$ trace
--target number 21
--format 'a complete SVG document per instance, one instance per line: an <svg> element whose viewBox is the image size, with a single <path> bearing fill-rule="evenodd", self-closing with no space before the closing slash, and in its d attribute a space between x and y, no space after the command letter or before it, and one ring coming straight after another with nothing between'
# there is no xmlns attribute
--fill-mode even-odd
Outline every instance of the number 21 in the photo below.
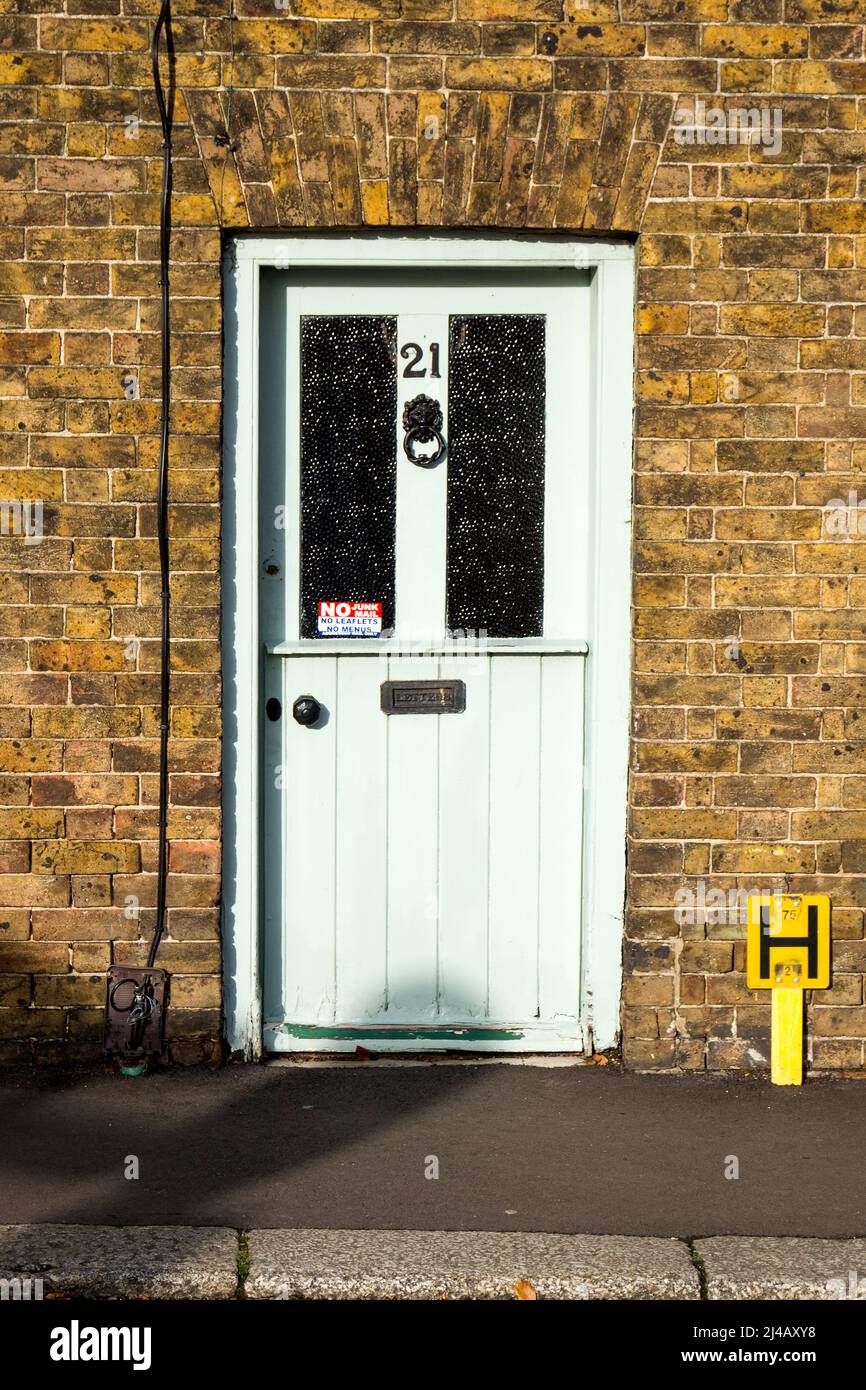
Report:
<svg viewBox="0 0 866 1390"><path fill-rule="evenodd" d="M406 378L424 378L427 374L426 367L418 368L418 364L423 360L424 350L418 343L410 342L404 344L400 350L400 356L404 359L409 359L402 375ZM440 378L439 347L439 342L432 342L429 347L431 363L430 372L430 378Z"/></svg>

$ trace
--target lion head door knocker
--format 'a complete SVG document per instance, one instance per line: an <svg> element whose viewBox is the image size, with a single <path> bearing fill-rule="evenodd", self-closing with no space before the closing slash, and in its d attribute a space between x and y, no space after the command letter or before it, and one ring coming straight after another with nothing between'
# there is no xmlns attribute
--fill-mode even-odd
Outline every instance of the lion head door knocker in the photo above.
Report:
<svg viewBox="0 0 866 1390"><path fill-rule="evenodd" d="M403 447L407 457L414 464L427 468L435 466L443 456L446 446L441 431L443 420L441 408L437 401L422 394L405 403L402 420L404 431ZM435 443L435 449L428 453L419 453L417 445L424 446Z"/></svg>

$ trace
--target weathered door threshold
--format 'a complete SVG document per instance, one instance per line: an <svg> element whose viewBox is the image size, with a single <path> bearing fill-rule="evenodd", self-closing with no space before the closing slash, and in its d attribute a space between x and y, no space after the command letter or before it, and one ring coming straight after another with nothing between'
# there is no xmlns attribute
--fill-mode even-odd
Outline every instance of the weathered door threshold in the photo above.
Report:
<svg viewBox="0 0 866 1390"><path fill-rule="evenodd" d="M549 1068L593 1065L593 1059L577 1054L557 1054L545 1053L529 1054L451 1053L437 1052L380 1055L370 1054L364 1057L343 1053L269 1053L264 1056L264 1064L270 1067L340 1067L406 1067L504 1065Z"/></svg>

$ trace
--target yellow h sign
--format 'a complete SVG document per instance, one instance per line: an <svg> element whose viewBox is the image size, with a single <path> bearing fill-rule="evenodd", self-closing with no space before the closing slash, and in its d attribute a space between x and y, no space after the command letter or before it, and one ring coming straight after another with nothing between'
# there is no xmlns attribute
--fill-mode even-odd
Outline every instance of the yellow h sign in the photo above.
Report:
<svg viewBox="0 0 866 1390"><path fill-rule="evenodd" d="M830 985L830 901L827 895L803 895L762 894L749 896L747 923L747 984L750 989L772 988L771 1045L771 1074L774 1084L801 1084L803 1049L803 988L822 989Z"/></svg>
<svg viewBox="0 0 866 1390"><path fill-rule="evenodd" d="M761 894L748 897L747 938L747 984L750 989L785 987L825 989L830 985L830 898L826 895L803 895Z"/></svg>

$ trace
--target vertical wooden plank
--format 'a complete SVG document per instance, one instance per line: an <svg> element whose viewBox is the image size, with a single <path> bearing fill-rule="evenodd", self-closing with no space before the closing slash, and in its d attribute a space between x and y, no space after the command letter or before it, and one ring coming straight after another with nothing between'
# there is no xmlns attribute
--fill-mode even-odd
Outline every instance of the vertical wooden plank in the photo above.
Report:
<svg viewBox="0 0 866 1390"><path fill-rule="evenodd" d="M587 732L584 861L583 975L585 991L591 990L591 1021L596 1049L612 1047L619 1033L627 806L630 642L629 595L631 580L631 365L634 337L633 316L634 262L602 259L591 286L597 368L594 379L590 545L591 602L586 633L592 656L586 675Z"/></svg>
<svg viewBox="0 0 866 1390"><path fill-rule="evenodd" d="M438 1006L440 1022L459 1022L482 1018L486 1015L489 752L490 657L484 652L461 657L445 656L440 663L441 679L464 679L466 686L466 709L460 714L439 716L439 963Z"/></svg>
<svg viewBox="0 0 866 1390"><path fill-rule="evenodd" d="M385 715L388 735L388 1021L432 1022L435 1018L437 986L438 850L438 758L439 716L427 714ZM435 679L439 658L393 659L389 663L389 679L398 680Z"/></svg>
<svg viewBox="0 0 866 1390"><path fill-rule="evenodd" d="M438 402L443 416L442 434L447 440L448 318L445 314L399 313L398 318L398 358L396 567L396 632L401 643L442 641L445 621L447 470L447 456L430 468L411 463L404 449L403 411L406 404L421 393ZM405 377L407 369L425 373L420 377ZM431 447L418 445L420 453ZM438 362L438 375L432 376Z"/></svg>
<svg viewBox="0 0 866 1390"><path fill-rule="evenodd" d="M336 730L339 720L336 698L336 657L293 657L284 662L286 672L283 711L285 762L283 770L285 802L285 995L288 1020L311 1024L331 1023L335 1015L335 891L334 858L335 798L337 770ZM304 727L292 719L292 702L303 693L313 695L324 708L319 727Z"/></svg>
<svg viewBox="0 0 866 1390"><path fill-rule="evenodd" d="M297 635L297 603L293 577L297 571L298 540L296 510L285 502L298 496L297 465L297 390L298 376L297 317L289 312L289 290L286 281L271 274L263 275L261 290L262 315L260 341L267 347L260 355L260 398L265 404L260 414L259 455L262 462L259 489L259 545L258 566L260 637L263 644L270 645Z"/></svg>
<svg viewBox="0 0 866 1390"><path fill-rule="evenodd" d="M265 886L263 896L263 1022L283 1022L286 1010L284 957L285 889L284 857L285 853L285 764L286 668L289 663L277 657L267 657L264 664L263 703L278 699L284 713L276 722L264 715L262 743L262 829L261 862ZM252 846L247 845L238 853L257 858Z"/></svg>
<svg viewBox="0 0 866 1390"><path fill-rule="evenodd" d="M539 852L539 910L538 951L540 1019L573 1023L579 1015L582 836L583 734L583 657L558 654L541 657L541 714Z"/></svg>
<svg viewBox="0 0 866 1390"><path fill-rule="evenodd" d="M489 1013L492 1020L535 1022L538 1005L537 951L538 897L540 709L540 658L533 654L492 656L491 661L489 915Z"/></svg>
<svg viewBox="0 0 866 1390"><path fill-rule="evenodd" d="M388 715L388 1020L433 1021L436 1015L437 986L439 727L438 715ZM438 659L419 655L426 644L443 638L445 618L445 537L447 482L447 462L426 469L411 462L404 451L402 414L406 403L420 393L439 401L443 416L443 434L447 428L447 375L448 319L440 313L400 313L398 320L398 446L396 554L396 631L398 654L389 664L390 679L434 679L438 672ZM423 377L405 377L406 369L425 372ZM438 356L438 376L434 376L434 342Z"/></svg>
<svg viewBox="0 0 866 1390"><path fill-rule="evenodd" d="M284 533L284 571L286 591L283 607L285 621L284 638L297 638L300 634L300 606L298 585L300 573L300 387L301 371L300 348L300 321L303 311L302 292L290 279L286 285L286 312L287 334L285 352L287 380L292 386L287 392L287 407L285 413L285 447L282 456L278 453L271 464L284 478L284 509L280 519Z"/></svg>
<svg viewBox="0 0 866 1390"><path fill-rule="evenodd" d="M387 968L387 719L380 709L380 683L387 678L387 666L381 655L340 656L337 660L337 709L336 730L339 783L337 789L335 862L336 866L337 1020L350 1023L379 1018L385 1009Z"/></svg>

